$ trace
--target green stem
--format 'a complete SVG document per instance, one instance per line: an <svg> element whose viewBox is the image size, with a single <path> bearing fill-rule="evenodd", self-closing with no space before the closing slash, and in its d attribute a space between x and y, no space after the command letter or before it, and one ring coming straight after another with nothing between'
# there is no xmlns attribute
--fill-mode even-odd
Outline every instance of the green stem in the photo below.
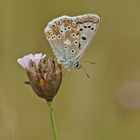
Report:
<svg viewBox="0 0 140 140"><path fill-rule="evenodd" d="M50 121L52 129L53 140L58 140L57 132L56 127L54 116L53 108L52 103L53 102L47 102L49 110Z"/></svg>

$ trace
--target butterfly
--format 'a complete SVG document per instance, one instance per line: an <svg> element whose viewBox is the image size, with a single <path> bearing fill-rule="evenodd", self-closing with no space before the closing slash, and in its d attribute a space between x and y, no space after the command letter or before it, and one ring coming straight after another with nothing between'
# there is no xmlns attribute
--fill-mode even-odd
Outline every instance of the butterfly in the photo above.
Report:
<svg viewBox="0 0 140 140"><path fill-rule="evenodd" d="M94 14L83 14L85 15L73 16L75 17L67 16L63 16L56 18L49 22L45 29L44 30L46 37L49 42L54 53L57 59L58 63L68 69L74 68L78 68L78 70L81 66L80 62L79 62L81 57L84 53L86 49L89 45L94 37L98 28L100 20L100 18L98 15Z"/></svg>

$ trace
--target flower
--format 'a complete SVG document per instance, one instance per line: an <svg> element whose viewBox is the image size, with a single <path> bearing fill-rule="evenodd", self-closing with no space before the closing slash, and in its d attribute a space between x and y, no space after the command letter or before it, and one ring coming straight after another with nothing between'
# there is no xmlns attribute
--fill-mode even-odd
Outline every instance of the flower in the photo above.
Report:
<svg viewBox="0 0 140 140"><path fill-rule="evenodd" d="M34 54L36 55L30 54L26 55L22 58L18 58L17 62L24 68L26 72L29 79L29 82L25 82L29 84L30 84L32 88L39 97L44 98L48 101L51 102L53 99L55 95L56 95L61 83L62 77L61 65L56 62L54 58L49 58L47 61L46 56L47 55L42 55L42 53L38 53L40 54Z"/></svg>
<svg viewBox="0 0 140 140"><path fill-rule="evenodd" d="M18 58L17 62L24 68L29 68L30 60L31 60L36 63L37 66L39 62L39 61L47 56L45 55L42 56L42 53L38 53L40 54L34 54L36 55L30 54L26 55L22 58Z"/></svg>

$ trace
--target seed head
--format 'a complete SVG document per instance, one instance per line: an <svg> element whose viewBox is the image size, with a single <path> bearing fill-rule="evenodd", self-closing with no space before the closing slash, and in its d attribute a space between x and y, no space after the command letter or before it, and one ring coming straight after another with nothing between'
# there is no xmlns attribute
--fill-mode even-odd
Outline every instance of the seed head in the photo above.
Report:
<svg viewBox="0 0 140 140"><path fill-rule="evenodd" d="M19 58L17 61L25 70L29 79L29 82L26 82L26 83L31 85L32 88L39 97L44 98L48 101L52 101L55 95L56 95L61 83L62 78L61 65L56 62L54 58L52 58L46 59L46 55L39 54L35 54L35 55L30 54L23 57L24 58Z"/></svg>

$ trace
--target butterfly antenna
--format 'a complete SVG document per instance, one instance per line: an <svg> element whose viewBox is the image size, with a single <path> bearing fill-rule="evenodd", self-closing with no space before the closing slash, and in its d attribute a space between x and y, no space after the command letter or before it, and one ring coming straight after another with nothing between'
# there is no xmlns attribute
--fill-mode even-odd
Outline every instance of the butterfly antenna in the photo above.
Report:
<svg viewBox="0 0 140 140"><path fill-rule="evenodd" d="M81 61L84 62L91 64L97 64L93 61L89 61L85 60L87 61Z"/></svg>
<svg viewBox="0 0 140 140"><path fill-rule="evenodd" d="M70 69L66 68L61 69L59 72L56 73L58 74L63 71L67 69L67 72L70 72ZM63 74L64 76L65 74L65 73ZM68 73L66 73L66 74L67 74Z"/></svg>
<svg viewBox="0 0 140 140"><path fill-rule="evenodd" d="M62 69L58 72L56 73L58 74L66 69L67 68L64 68Z"/></svg>
<svg viewBox="0 0 140 140"><path fill-rule="evenodd" d="M87 72L83 66L83 64L81 67L83 71L86 75L89 79L90 78L89 74Z"/></svg>

